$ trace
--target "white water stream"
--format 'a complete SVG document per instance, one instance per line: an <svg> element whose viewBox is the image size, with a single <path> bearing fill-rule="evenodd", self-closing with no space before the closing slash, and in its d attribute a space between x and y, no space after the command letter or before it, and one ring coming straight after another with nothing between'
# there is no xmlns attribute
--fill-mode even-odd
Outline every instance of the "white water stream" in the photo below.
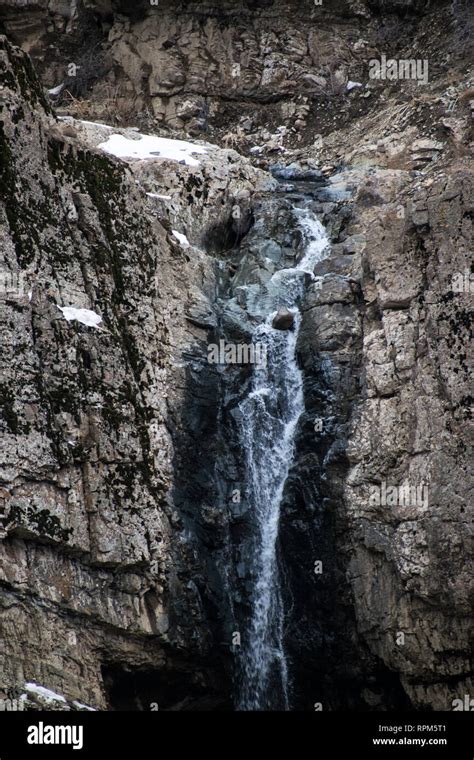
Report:
<svg viewBox="0 0 474 760"><path fill-rule="evenodd" d="M303 377L296 360L296 347L301 320L297 303L303 294L307 273L313 274L314 267L325 255L328 249L328 240L323 226L308 209L294 209L306 243L306 249L303 258L295 268L280 270L271 279L284 285L286 296L290 295L290 309L294 315L294 329L289 331L280 331L272 327L275 311L254 332L253 341L264 346L267 366L254 369L250 391L239 407L242 416L241 431L241 444L244 452L246 471L246 494L252 511L256 534L253 561L252 609L250 622L242 646L242 677L239 710L289 709L288 670L283 644L285 619L277 554L280 510L285 484L293 459L295 435L300 417L304 410Z"/></svg>

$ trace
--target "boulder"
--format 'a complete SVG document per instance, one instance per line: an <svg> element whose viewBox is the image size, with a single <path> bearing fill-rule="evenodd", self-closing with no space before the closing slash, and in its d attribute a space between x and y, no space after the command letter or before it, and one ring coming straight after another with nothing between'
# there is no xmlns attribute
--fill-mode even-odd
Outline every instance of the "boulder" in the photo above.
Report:
<svg viewBox="0 0 474 760"><path fill-rule="evenodd" d="M288 330L293 329L294 325L294 314L286 308L280 308L274 318L272 324L272 328L280 330Z"/></svg>

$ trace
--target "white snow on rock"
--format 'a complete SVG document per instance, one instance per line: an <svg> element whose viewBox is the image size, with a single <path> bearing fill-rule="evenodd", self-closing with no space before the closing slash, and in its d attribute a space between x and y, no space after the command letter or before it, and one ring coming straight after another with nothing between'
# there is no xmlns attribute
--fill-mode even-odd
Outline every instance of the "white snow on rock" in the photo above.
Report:
<svg viewBox="0 0 474 760"><path fill-rule="evenodd" d="M199 166L200 162L193 155L207 153L207 149L202 146L195 145L190 142L140 134L138 134L139 139L131 139L119 134L113 134L104 142L100 143L97 147L105 152L120 158L127 159L151 160L158 158L164 158L184 163L189 166Z"/></svg>
<svg viewBox="0 0 474 760"><path fill-rule="evenodd" d="M100 122L96 122L85 120L80 120L80 123L87 126L96 127L107 130L112 130L113 128L109 125ZM60 120L68 120L69 117L59 117Z"/></svg>
<svg viewBox="0 0 474 760"><path fill-rule="evenodd" d="M49 702L54 701L66 703L66 699L62 696L48 689L33 682L25 683L25 688L27 692L36 694L41 697L45 700Z"/></svg>
<svg viewBox="0 0 474 760"><path fill-rule="evenodd" d="M187 235L182 234L175 230L172 230L172 233L184 248L190 247L190 244L186 236Z"/></svg>
<svg viewBox="0 0 474 760"><path fill-rule="evenodd" d="M347 83L346 87L348 91L358 87L363 87L363 84L361 83L350 80Z"/></svg>
<svg viewBox="0 0 474 760"><path fill-rule="evenodd" d="M64 87L64 83L61 83L61 84L55 87L48 90L49 95L50 95L54 97L59 95L62 91Z"/></svg>
<svg viewBox="0 0 474 760"><path fill-rule="evenodd" d="M64 307L58 306L57 308L60 310L67 321L77 321L89 327L98 327L102 320L102 318L93 311L86 309L81 309L73 307Z"/></svg>
<svg viewBox="0 0 474 760"><path fill-rule="evenodd" d="M74 706L80 710L95 711L96 711L96 708L91 707L80 702L75 700L71 702Z"/></svg>
<svg viewBox="0 0 474 760"><path fill-rule="evenodd" d="M150 192L147 192L146 195L151 198L159 199L164 200L170 200L172 196L168 195L162 195Z"/></svg>

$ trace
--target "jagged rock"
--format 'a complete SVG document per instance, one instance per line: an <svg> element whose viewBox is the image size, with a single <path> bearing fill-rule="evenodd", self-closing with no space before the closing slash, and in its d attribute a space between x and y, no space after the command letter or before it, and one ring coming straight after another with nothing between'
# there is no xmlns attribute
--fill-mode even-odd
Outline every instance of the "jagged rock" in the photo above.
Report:
<svg viewBox="0 0 474 760"><path fill-rule="evenodd" d="M331 275L320 279L311 287L308 290L305 301L305 309L310 309L316 306L324 304L341 303L349 303L354 300L354 296L351 284L345 277Z"/></svg>
<svg viewBox="0 0 474 760"><path fill-rule="evenodd" d="M442 142L426 139L418 139L413 142L411 147L415 153L429 151L427 152L436 151L441 151L444 146Z"/></svg>
<svg viewBox="0 0 474 760"><path fill-rule="evenodd" d="M194 294L194 301L187 307L186 316L192 323L204 329L212 329L217 327L217 318L209 299L205 298L202 293L198 292Z"/></svg>

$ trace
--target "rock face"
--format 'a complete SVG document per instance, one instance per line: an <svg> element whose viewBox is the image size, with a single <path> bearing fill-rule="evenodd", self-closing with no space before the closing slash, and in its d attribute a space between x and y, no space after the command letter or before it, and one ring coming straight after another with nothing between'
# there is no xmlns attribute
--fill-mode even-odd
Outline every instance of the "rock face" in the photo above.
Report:
<svg viewBox="0 0 474 760"><path fill-rule="evenodd" d="M467 513L469 500L468 385L468 294L453 291L453 273L468 267L465 233L472 226L473 176L464 164L452 164L449 177L438 177L431 185L416 187L416 202L409 202L405 186L398 192L389 177L378 185L386 203L364 210L360 221L367 231L366 270L361 279L362 297L368 308L362 320L363 401L355 405L346 454L350 464L345 487L345 498L355 546L347 573L354 590L359 630L364 633L372 651L400 676L403 687L412 702L442 710L450 707L454 697L473 688L468 674L472 576L465 563L470 540ZM374 483L398 487L394 500L367 500L367 486ZM397 204L406 203L406 217L395 221ZM403 486L412 488L408 499L399 489ZM375 600L369 610L366 599Z"/></svg>
<svg viewBox="0 0 474 760"><path fill-rule="evenodd" d="M294 458L282 501L278 550L287 620L284 644L290 669L292 709L423 709L450 710L455 699L471 693L472 581L469 559L470 528L468 351L474 175L467 155L472 133L472 82L465 73L465 5L437 3L423 15L417 0L315 3L250 2L237 17L234 2L149 4L21 2L0 0L3 29L30 54L48 88L65 81L60 109L113 122L114 129L69 117L58 122L27 55L1 37L0 189L2 370L1 389L0 542L0 689L30 708L163 709L219 709L232 707L240 657L234 638L248 619L253 519L246 500L242 452L237 442L238 405L251 386L252 367L209 358L223 346L249 344L256 327L275 311L279 329L290 329L291 280L284 273L302 260L307 244L298 210L305 208L327 228L332 250L304 280L297 357L304 376L305 411L298 425ZM121 161L99 148L113 134L138 140L137 123L184 130L198 139L194 166L161 157ZM397 55L430 57L430 85L367 80L367 60L381 55L403 22L405 46ZM347 91L347 79L365 84Z"/></svg>
<svg viewBox="0 0 474 760"><path fill-rule="evenodd" d="M406 173L383 171L361 179L344 234L344 244L354 252L333 259L337 274L323 272L322 285L309 294L300 337L300 350L307 380L307 420L302 425L299 458L289 485L282 539L296 586L307 539L306 579L300 591L302 599L314 598L312 612L305 601L295 605L295 657L307 648L300 679L314 672L314 700L334 704L335 683L347 676L347 662L353 662L351 691L360 682L363 700L374 709L387 704L450 709L453 699L472 688L469 666L473 576L464 563L469 545L468 509L468 372L465 351L468 343L467 294L452 292L452 272L467 268L465 240L457 231L472 202L472 173L462 163L434 182L413 182ZM369 186L375 186L384 203L360 204ZM334 664L334 671L320 670L321 646ZM310 557L323 563L323 574L310 575ZM421 206L429 216L421 229L415 220ZM354 707L354 693L345 691L344 701ZM448 198L454 199L453 216L445 208ZM406 204L404 217L396 218L400 203ZM364 229L364 241L348 245ZM417 207L409 197L415 183ZM334 627L347 633L334 637ZM320 471L318 483L309 473ZM358 655L351 653L357 639ZM314 535L308 525L317 525Z"/></svg>
<svg viewBox="0 0 474 760"><path fill-rule="evenodd" d="M469 2L460 0L453 5L440 0L427 9L423 0L325 0L320 5L311 0L264 0L223 0L212 2L160 0L156 5L144 0L129 3L121 0L81 0L70 4L54 0L1 0L0 19L7 34L30 53L48 88L64 87L53 99L64 105L113 124L137 124L137 119L197 134L216 133L229 146L247 150L267 142L276 151L290 139L307 142L369 112L382 92L369 77L369 61L383 54L411 58L410 49L420 49L451 70L467 51L468 40L462 31L469 28ZM403 49L392 50L392 40L403 40ZM364 88L350 88L349 82L364 83ZM284 124L286 131L275 131Z"/></svg>
<svg viewBox="0 0 474 760"><path fill-rule="evenodd" d="M2 544L2 686L22 688L24 682L35 682L67 697L98 708L120 706L147 709L152 701L166 706L204 696L211 703L223 700L224 670L213 680L214 665L205 665L213 638L199 588L208 582L171 496L174 461L172 420L181 406L186 380L180 357L192 348L199 334L183 313L195 277L186 270L195 268L212 283L212 265L200 264L197 250L193 261L172 235L169 220L158 220L154 204L124 165L59 133L26 57L2 39L1 59L4 103L2 111L2 335L2 499L6 537ZM97 329L66 319L58 307L85 309L103 318ZM151 676L177 667L173 688L165 696ZM194 651L201 664L190 681ZM24 658L22 641L30 640L29 658Z"/></svg>

